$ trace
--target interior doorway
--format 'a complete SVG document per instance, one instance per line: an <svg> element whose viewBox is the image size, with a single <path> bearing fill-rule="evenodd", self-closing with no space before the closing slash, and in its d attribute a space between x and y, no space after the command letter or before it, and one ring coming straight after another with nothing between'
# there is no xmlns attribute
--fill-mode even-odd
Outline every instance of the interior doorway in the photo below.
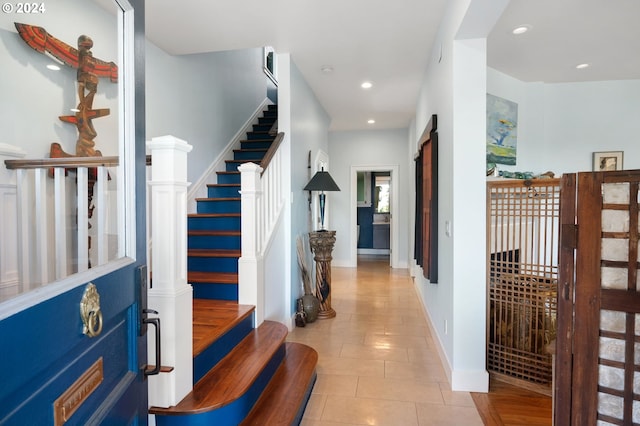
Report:
<svg viewBox="0 0 640 426"><path fill-rule="evenodd" d="M351 218L350 222L351 236L351 252L352 266L356 267L358 256L381 257L388 259L390 267L398 267L397 250L398 245L397 236L398 184L398 165L393 165L351 166Z"/></svg>

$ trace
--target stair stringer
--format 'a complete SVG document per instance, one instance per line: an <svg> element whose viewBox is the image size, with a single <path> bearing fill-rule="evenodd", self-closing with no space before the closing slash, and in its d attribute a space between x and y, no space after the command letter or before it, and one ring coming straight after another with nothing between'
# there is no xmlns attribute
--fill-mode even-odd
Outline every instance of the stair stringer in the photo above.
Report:
<svg viewBox="0 0 640 426"><path fill-rule="evenodd" d="M240 146L240 141L246 133L251 131L253 125L258 123L258 119L266 108L274 103L266 97L256 109L251 116L230 140L225 147L195 183L192 184L187 194L187 211L192 213L196 211L196 198L206 197L207 189L207 184L217 182L216 172L225 170L225 160L231 160L234 156L233 150Z"/></svg>

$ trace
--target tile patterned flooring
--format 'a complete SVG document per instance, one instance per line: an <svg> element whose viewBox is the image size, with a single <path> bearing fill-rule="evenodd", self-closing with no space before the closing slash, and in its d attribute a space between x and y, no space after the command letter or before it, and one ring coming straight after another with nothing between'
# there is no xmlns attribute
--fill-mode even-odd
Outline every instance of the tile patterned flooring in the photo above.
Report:
<svg viewBox="0 0 640 426"><path fill-rule="evenodd" d="M301 426L344 426L353 425L408 426L479 426L483 424L469 393L451 391L427 325L411 278L406 269L390 269L387 258L359 259L358 268L332 268L332 306L337 312L336 318L317 320L303 328L297 328L289 334L288 340L304 343L314 348L319 354L317 369L318 377L302 421Z"/></svg>

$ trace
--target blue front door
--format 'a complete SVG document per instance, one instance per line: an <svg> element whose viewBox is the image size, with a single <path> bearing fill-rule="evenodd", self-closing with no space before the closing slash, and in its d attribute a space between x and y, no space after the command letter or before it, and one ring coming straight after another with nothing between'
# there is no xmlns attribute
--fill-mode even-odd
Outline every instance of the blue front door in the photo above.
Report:
<svg viewBox="0 0 640 426"><path fill-rule="evenodd" d="M81 286L16 314L0 322L0 366L0 425L45 425L62 424L61 418L72 424L146 424L147 411L146 384L142 370L146 358L145 339L140 336L138 302L134 263L92 281L100 297L101 324L96 322L94 332L102 325L101 333L94 338L84 334L79 308L86 286Z"/></svg>
<svg viewBox="0 0 640 426"><path fill-rule="evenodd" d="M116 255L101 264L80 267L62 279L55 277L36 285L18 284L28 289L4 301L0 293L0 425L73 425L80 424L147 425L147 381L144 373L147 359L146 336L141 325L141 315L146 293L145 157L144 98L144 0L111 0L114 10L105 10L103 2L86 2L82 0L60 0L55 2L38 3L42 9L26 14L7 8L0 18L0 60L3 64L4 82L0 87L0 111L25 110L8 118L0 118L0 138L5 140L19 133L25 137L11 142L28 152L42 152L41 148L32 149L42 139L50 143L56 137L73 135L56 117L75 107L79 90L85 91L77 108L90 96L95 105L95 111L107 104L115 121L113 132L96 127L98 148L115 144L115 154L106 153L119 159L120 165L109 171L109 185L117 186L118 200L117 214L109 212L117 230ZM14 26L14 21L31 24L56 34L64 42L74 34L89 34L95 37L94 55L119 64L118 87L100 79L97 92L79 75L76 87L76 71L52 75L40 70L47 56L23 43ZM41 262L56 263L40 255L31 257L22 253L32 263L22 275L41 274ZM36 117L36 113L56 102L62 111ZM112 46L99 35L113 32L116 46ZM91 21L94 15L105 18L106 24ZM59 246L47 254L56 257ZM11 94L16 90L22 90L19 98ZM67 251L73 252L73 244L69 242ZM0 255L7 246L0 244ZM104 45L112 50L99 50Z"/></svg>

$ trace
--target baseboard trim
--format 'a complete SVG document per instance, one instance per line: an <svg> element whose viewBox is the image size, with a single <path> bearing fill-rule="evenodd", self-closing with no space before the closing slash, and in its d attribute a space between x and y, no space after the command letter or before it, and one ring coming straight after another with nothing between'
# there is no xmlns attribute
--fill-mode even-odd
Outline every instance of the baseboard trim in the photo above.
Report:
<svg viewBox="0 0 640 426"><path fill-rule="evenodd" d="M489 379L489 373L485 370L457 370L452 367L444 349L444 346L435 327L432 319L426 307L426 304L416 284L415 275L413 275L414 288L420 300L421 309L435 343L439 358L443 366L448 381L453 391L480 392L488 393ZM421 274L420 267L412 268L412 272Z"/></svg>

